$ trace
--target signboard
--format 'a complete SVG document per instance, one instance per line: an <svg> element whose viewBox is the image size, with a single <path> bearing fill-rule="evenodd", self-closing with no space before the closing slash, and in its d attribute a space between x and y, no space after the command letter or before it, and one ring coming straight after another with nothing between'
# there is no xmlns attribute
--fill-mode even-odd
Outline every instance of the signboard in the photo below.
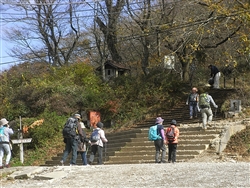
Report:
<svg viewBox="0 0 250 188"><path fill-rule="evenodd" d="M30 143L32 140L32 138L26 138L24 139L15 139L11 140L13 144L17 144L26 143Z"/></svg>
<svg viewBox="0 0 250 188"><path fill-rule="evenodd" d="M171 70L174 69L175 63L175 56L171 55L168 55L164 56L164 68Z"/></svg>

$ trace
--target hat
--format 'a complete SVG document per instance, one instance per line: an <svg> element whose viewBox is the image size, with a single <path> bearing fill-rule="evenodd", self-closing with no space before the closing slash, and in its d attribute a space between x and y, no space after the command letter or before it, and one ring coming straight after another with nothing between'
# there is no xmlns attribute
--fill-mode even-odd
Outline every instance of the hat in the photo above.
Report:
<svg viewBox="0 0 250 188"><path fill-rule="evenodd" d="M103 126L104 126L102 122L98 122L96 126L99 128L103 128Z"/></svg>
<svg viewBox="0 0 250 188"><path fill-rule="evenodd" d="M165 120L160 117L157 117L155 122L156 124L161 123Z"/></svg>
<svg viewBox="0 0 250 188"><path fill-rule="evenodd" d="M81 115L79 114L75 114L74 117L80 119L81 119Z"/></svg>
<svg viewBox="0 0 250 188"><path fill-rule="evenodd" d="M177 124L176 120L173 119L171 122L171 125L176 125Z"/></svg>
<svg viewBox="0 0 250 188"><path fill-rule="evenodd" d="M8 121L4 118L3 117L0 121L0 126L8 124Z"/></svg>

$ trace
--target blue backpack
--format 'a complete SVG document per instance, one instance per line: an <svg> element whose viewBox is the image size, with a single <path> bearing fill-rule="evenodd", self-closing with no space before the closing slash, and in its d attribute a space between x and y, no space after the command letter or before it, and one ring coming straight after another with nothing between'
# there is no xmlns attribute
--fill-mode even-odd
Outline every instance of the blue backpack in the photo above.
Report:
<svg viewBox="0 0 250 188"><path fill-rule="evenodd" d="M95 131L94 129L91 135L90 141L92 142L96 142L100 140L100 138L99 129L95 129Z"/></svg>
<svg viewBox="0 0 250 188"><path fill-rule="evenodd" d="M7 127L1 127L0 130L0 141L1 143L6 142L8 142L7 136L4 134L4 129Z"/></svg>
<svg viewBox="0 0 250 188"><path fill-rule="evenodd" d="M157 125L153 125L155 126L151 126L148 133L148 139L151 141L156 141L154 140L162 139L161 136L157 134Z"/></svg>

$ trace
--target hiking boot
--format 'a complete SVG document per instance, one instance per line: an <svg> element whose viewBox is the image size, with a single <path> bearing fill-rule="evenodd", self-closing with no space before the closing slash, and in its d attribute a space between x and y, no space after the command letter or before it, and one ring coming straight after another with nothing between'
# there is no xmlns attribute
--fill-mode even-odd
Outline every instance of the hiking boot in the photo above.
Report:
<svg viewBox="0 0 250 188"><path fill-rule="evenodd" d="M193 119L193 116L190 116L190 119Z"/></svg>
<svg viewBox="0 0 250 188"><path fill-rule="evenodd" d="M206 124L210 127L212 127L212 126L211 122L210 122Z"/></svg>
<svg viewBox="0 0 250 188"><path fill-rule="evenodd" d="M64 165L64 163L62 159L60 162L63 167Z"/></svg>
<svg viewBox="0 0 250 188"><path fill-rule="evenodd" d="M6 164L5 166L6 168L10 168L10 164Z"/></svg>

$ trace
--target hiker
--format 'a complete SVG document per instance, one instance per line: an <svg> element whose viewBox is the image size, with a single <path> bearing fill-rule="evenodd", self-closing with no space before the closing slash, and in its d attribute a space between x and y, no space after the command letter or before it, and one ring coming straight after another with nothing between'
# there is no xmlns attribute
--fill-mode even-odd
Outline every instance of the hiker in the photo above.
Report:
<svg viewBox="0 0 250 188"><path fill-rule="evenodd" d="M210 127L211 125L211 123L213 118L213 114L212 110L210 106L210 102L212 103L215 108L219 108L218 107L215 103L211 95L209 95L206 91L205 93L202 89L201 92L201 93L199 97L199 107L201 112L202 120L202 127L204 130L207 129L207 123Z"/></svg>
<svg viewBox="0 0 250 188"><path fill-rule="evenodd" d="M164 119L160 118L162 117L157 117L155 121L155 125L157 125L157 135L161 135L160 136L157 140L154 140L155 150L156 150L155 159L155 163L166 163L166 145L165 147L166 142L164 129L163 124ZM160 154L161 150L162 151L161 156L161 160L159 160Z"/></svg>
<svg viewBox="0 0 250 188"><path fill-rule="evenodd" d="M98 153L98 165L102 165L103 164L102 157L103 147L103 143L107 143L108 141L106 137L105 138L105 133L103 129L103 124L102 122L98 122L98 123L93 125L93 130L90 141L91 141L91 153L89 159L89 164L93 164L94 158L97 151ZM94 136L95 133L96 138L93 138Z"/></svg>
<svg viewBox="0 0 250 188"><path fill-rule="evenodd" d="M198 106L199 94L197 93L198 89L195 87L193 87L190 94L188 96L186 103L186 105L189 105L189 111L190 119L193 119L193 117L197 118L198 110Z"/></svg>
<svg viewBox="0 0 250 188"><path fill-rule="evenodd" d="M208 67L210 70L211 68L211 73L210 75L213 80L214 83L212 84L214 89L219 89L219 80L221 75L219 69L215 66L210 64Z"/></svg>
<svg viewBox="0 0 250 188"><path fill-rule="evenodd" d="M77 155L80 154L81 156L82 161L83 165L88 165L87 160L87 153L90 142L91 143L89 139L86 136L86 132L84 131L85 127L84 123L80 121L82 120L78 119L82 130L83 137L84 137L83 141L80 140L82 139L78 139L78 146Z"/></svg>
<svg viewBox="0 0 250 188"><path fill-rule="evenodd" d="M78 145L78 141L80 138L81 142L84 142L84 138L85 138L82 132L82 129L80 124L79 121L81 118L80 114L75 114L73 118L74 120L75 128L73 130L75 134L75 135L64 137L65 149L63 153L62 160L60 161L63 166L70 152L72 151L72 157L70 162L70 166L74 166L76 165L77 155Z"/></svg>
<svg viewBox="0 0 250 188"><path fill-rule="evenodd" d="M10 166L11 153L10 140L10 136L14 134L13 129L9 127L8 121L4 118L3 117L0 121L0 169L3 169L4 167L9 168ZM4 152L6 155L6 161L4 166L3 167L3 162Z"/></svg>
<svg viewBox="0 0 250 188"><path fill-rule="evenodd" d="M176 153L178 141L179 133L179 129L175 126L177 126L177 124L176 120L173 119L170 124L170 125L166 130L166 138L168 145L168 162L171 163L171 162L174 163L176 162Z"/></svg>

